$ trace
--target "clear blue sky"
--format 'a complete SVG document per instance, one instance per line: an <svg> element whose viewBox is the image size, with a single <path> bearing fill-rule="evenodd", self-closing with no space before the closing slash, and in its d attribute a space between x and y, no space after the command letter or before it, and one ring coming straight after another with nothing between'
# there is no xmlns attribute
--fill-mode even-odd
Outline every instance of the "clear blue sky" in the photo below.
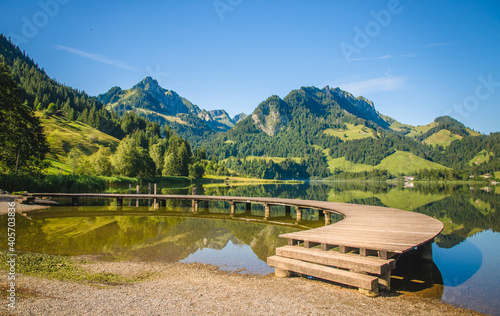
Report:
<svg viewBox="0 0 500 316"><path fill-rule="evenodd" d="M329 1L212 0L194 1L86 1L68 0L14 1L0 2L0 33L10 36L54 79L95 96L114 86L128 89L148 75L157 79L164 88L173 90L204 109L225 109L232 116L241 112L250 114L261 101L274 94L284 97L292 90L305 86L336 86L374 101L377 110L402 122L415 125L427 124L438 116L449 114L474 129L484 133L500 131L500 1L437 1L433 0Z"/></svg>

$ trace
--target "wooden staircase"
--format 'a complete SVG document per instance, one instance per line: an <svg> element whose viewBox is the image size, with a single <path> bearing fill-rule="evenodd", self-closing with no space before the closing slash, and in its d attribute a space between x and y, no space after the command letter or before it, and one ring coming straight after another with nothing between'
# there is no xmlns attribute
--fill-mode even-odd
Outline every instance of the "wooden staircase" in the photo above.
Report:
<svg viewBox="0 0 500 316"><path fill-rule="evenodd" d="M310 276L350 286L357 287L359 291L367 295L374 296L378 295L379 289L386 290L390 290L390 280L391 270L395 268L395 259L389 259L387 260L372 256L362 256L358 254L350 253L343 253L333 250L326 251L319 249L288 245L276 249L276 255L267 258L267 263L275 268L277 277L287 277L294 273Z"/></svg>

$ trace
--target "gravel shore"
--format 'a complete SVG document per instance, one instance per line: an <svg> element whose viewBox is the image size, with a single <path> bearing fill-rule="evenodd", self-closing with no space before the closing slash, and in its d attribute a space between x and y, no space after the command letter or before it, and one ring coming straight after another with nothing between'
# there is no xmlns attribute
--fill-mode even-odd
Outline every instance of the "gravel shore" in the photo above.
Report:
<svg viewBox="0 0 500 316"><path fill-rule="evenodd" d="M115 273L129 278L146 273L151 275L147 280L118 285L89 284L56 280L17 274L16 279L17 300L15 309L9 308L4 296L4 303L0 304L0 315L481 315L480 313L457 308L440 301L392 292L373 298L362 295L357 290L323 282L298 277L278 279L271 275L263 276L224 272L213 266L201 264L132 262L103 262L93 257L84 257L87 262L83 267L94 273ZM3 295L8 283L6 271L0 273L0 283ZM26 212L41 206L17 204L18 211ZM7 201L4 195L0 200L0 214L8 209Z"/></svg>
<svg viewBox="0 0 500 316"><path fill-rule="evenodd" d="M132 262L100 262L87 265L95 272L112 272L130 276L147 272L155 274L149 280L122 285L92 285L25 276L18 276L16 285L20 292L24 293L16 304L15 310L10 310L5 303L0 308L1 314L28 315L481 315L475 312L459 309L437 300L394 294L372 298L359 294L356 290L298 277L278 279L271 275L266 276L244 275L219 271L217 267L200 264L167 264ZM6 276L1 276L2 283L7 283Z"/></svg>
<svg viewBox="0 0 500 316"><path fill-rule="evenodd" d="M16 212L22 213L31 211L36 210L44 209L57 204L56 202L49 200L36 199L36 204L22 204L16 202L15 206ZM9 202L13 202L13 201L22 197L18 196L2 194L0 197L0 216L8 213L9 206Z"/></svg>

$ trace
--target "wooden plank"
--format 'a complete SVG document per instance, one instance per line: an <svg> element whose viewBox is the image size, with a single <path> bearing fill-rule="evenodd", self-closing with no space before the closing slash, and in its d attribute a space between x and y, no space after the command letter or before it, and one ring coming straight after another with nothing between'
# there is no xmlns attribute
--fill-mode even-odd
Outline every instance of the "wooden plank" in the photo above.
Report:
<svg viewBox="0 0 500 316"><path fill-rule="evenodd" d="M352 286L376 292L378 292L378 278L373 276L360 274L338 269L293 259L276 256L267 257L267 264L282 270L292 271L298 273L315 277L326 280L332 281L338 283Z"/></svg>
<svg viewBox="0 0 500 316"><path fill-rule="evenodd" d="M296 259L324 265L337 267L345 269L356 270L380 275L395 268L395 259L383 260L377 257L364 257L353 254L344 254L334 251L324 251L317 249L306 248L294 246L285 246L276 248L276 255L293 259Z"/></svg>

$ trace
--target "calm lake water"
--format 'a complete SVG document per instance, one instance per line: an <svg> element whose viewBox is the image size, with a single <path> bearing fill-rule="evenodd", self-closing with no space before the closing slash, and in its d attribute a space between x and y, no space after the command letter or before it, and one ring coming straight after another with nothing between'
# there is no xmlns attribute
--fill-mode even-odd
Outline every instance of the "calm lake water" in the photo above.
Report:
<svg viewBox="0 0 500 316"><path fill-rule="evenodd" d="M140 201L137 208L135 200L125 200L123 208L117 208L114 200L80 200L80 207L68 207L62 206L17 217L17 250L58 255L98 255L103 260L140 260L154 262L197 262L218 265L220 269L242 273L267 274L275 271L266 264L266 258L275 254L275 248L287 244L278 235L285 233L324 225L324 219L316 211L307 211L300 226L295 225L295 213L285 216L284 207L271 207L271 219L267 224L261 220L264 213L263 207L255 204L248 213L241 204L234 219L229 218L229 204L213 202L201 206L198 215L192 215L190 202L170 201L158 210L154 210L147 201ZM439 298L446 302L495 315L500 315L500 187L488 189L483 186L420 184L405 188L403 184L338 182L310 182L302 184L284 185L209 185L185 188L168 188L163 184L162 194L193 194L296 198L386 206L426 214L442 221L445 228L433 243L434 263L421 262L410 253L399 258L393 274L392 285L394 290L411 292L422 296ZM5 216L0 219L0 249L5 249L7 220ZM128 192L128 188L114 187L113 192ZM147 186L142 186L142 193L147 191Z"/></svg>

